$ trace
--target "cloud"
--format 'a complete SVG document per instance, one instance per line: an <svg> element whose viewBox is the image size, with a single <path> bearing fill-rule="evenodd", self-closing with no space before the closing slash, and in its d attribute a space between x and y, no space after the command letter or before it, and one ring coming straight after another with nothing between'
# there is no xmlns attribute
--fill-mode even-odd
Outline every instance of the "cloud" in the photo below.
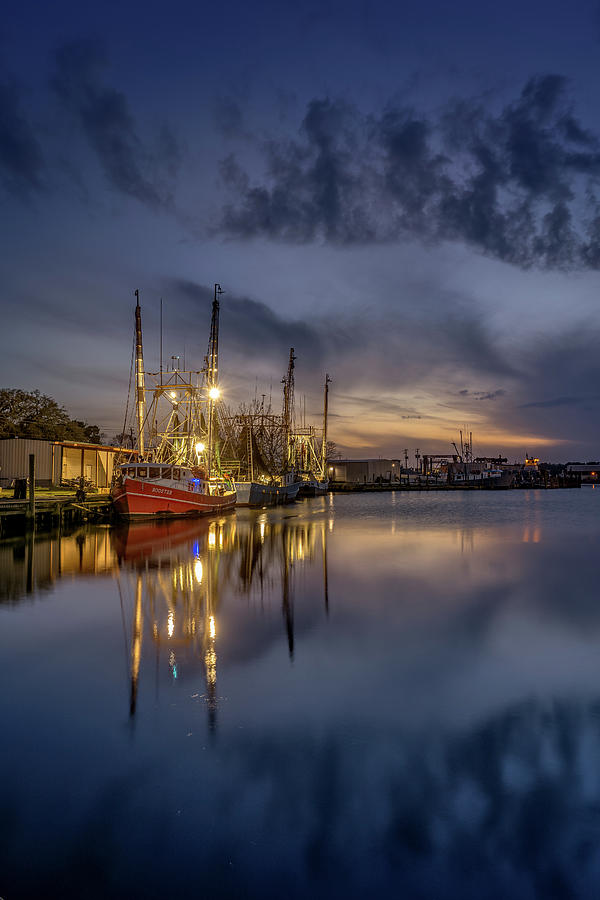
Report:
<svg viewBox="0 0 600 900"><path fill-rule="evenodd" d="M539 408L554 408L564 406L576 406L581 405L585 398L579 397L559 397L551 399L526 403L520 405L520 409Z"/></svg>
<svg viewBox="0 0 600 900"><path fill-rule="evenodd" d="M240 238L266 237L295 243L323 241L338 245L382 243L417 238L426 242L446 240L463 242L492 257L524 267L563 269L600 266L600 211L595 191L600 169L600 141L576 119L568 101L566 80L558 75L550 74L529 79L516 99L495 113L481 103L467 100L452 101L435 121L411 108L389 104L379 115L365 115L353 105L329 98L311 100L296 136L268 140L263 147L264 175L253 179L233 156L223 161L221 177L236 199L224 205L219 231Z"/></svg>
<svg viewBox="0 0 600 900"><path fill-rule="evenodd" d="M270 360L283 371L286 367L290 346L294 348L305 364L312 365L319 363L324 354L320 329L306 322L286 318L261 301L226 292L221 296L220 313L221 349L227 354L240 355L247 362L249 356ZM177 299L178 307L189 323L189 316L193 314L194 320L204 323L207 343L209 336L213 289L185 279L167 279L165 287L170 297Z"/></svg>
<svg viewBox="0 0 600 900"><path fill-rule="evenodd" d="M6 189L10 192L18 195L25 196L42 188L41 176L44 166L42 150L31 126L21 111L19 90L14 83L5 82L0 84L0 177Z"/></svg>
<svg viewBox="0 0 600 900"><path fill-rule="evenodd" d="M460 396L467 397L479 401L495 400L498 398L505 396L506 392L504 389L499 389L492 391L471 391L467 389L463 389L458 392Z"/></svg>
<svg viewBox="0 0 600 900"><path fill-rule="evenodd" d="M356 128L355 109L342 101L312 100L302 123L303 141L269 141L264 149L270 185L251 186L246 174L233 157L226 159L221 169L222 180L243 196L242 206L226 205L221 230L239 237L266 236L300 243L315 240L320 236L334 243L352 243L356 235L369 232L369 223L362 209L361 192L365 175L357 161L361 156Z"/></svg>
<svg viewBox="0 0 600 900"><path fill-rule="evenodd" d="M164 126L160 132L154 148L147 146L138 135L135 119L131 111L126 96L121 92L102 83L101 74L107 63L105 51L100 43L92 40L80 40L63 46L56 52L56 68L51 83L56 94L63 104L76 119L99 162L109 183L118 191L154 209L172 207L172 195L170 183L176 173L179 162L179 150L173 134Z"/></svg>

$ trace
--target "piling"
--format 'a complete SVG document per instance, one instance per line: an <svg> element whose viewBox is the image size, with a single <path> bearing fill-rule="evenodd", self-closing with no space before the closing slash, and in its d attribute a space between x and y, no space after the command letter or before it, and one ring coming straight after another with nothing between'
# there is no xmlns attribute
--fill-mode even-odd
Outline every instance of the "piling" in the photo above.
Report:
<svg viewBox="0 0 600 900"><path fill-rule="evenodd" d="M30 528L35 529L35 454L29 454L29 487L27 519L27 526Z"/></svg>

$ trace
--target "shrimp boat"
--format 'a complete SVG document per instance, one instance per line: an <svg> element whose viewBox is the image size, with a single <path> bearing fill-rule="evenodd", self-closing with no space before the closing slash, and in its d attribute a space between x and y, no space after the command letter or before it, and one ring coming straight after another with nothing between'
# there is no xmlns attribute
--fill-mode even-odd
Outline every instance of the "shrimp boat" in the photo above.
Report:
<svg viewBox="0 0 600 900"><path fill-rule="evenodd" d="M300 486L294 463L294 435L292 431L294 412L294 350L291 347L287 373L283 380L283 409L281 418L277 423L276 427L282 438L282 456L280 463L282 470L279 475L268 478L262 473L256 481L254 469L254 457L256 453L260 458L260 447L253 451L254 445L252 416L242 416L248 449L246 454L248 477L246 481L236 481L236 490L238 494L238 505L257 506L270 506L290 503L297 499ZM265 419L271 419L269 415L265 417L262 410L258 417L264 428Z"/></svg>
<svg viewBox="0 0 600 900"><path fill-rule="evenodd" d="M236 496L227 483L208 479L197 470L177 465L168 466L137 463L120 466L120 482L114 486L112 496L114 505L118 513L125 518L159 518L213 514L233 509L236 502Z"/></svg>
<svg viewBox="0 0 600 900"><path fill-rule="evenodd" d="M328 395L331 378L326 373L324 390L323 425L320 447L314 427L300 429L295 436L296 448L296 458L299 463L300 472L299 497L315 497L327 493L329 485L327 474L327 430L328 408Z"/></svg>
<svg viewBox="0 0 600 900"><path fill-rule="evenodd" d="M116 511L124 518L133 519L207 515L223 513L235 507L236 494L230 481L212 475L213 461L214 404L218 397L215 336L212 328L205 368L202 372L180 371L176 356L170 370L164 371L162 363L162 338L160 373L144 372L140 295L136 290L135 329L135 377L138 454L135 460L119 466L111 494ZM155 378L155 384L150 390L152 401L146 412L146 374ZM213 305L213 324L218 304L219 285L215 285L215 297ZM146 430L150 435L146 447Z"/></svg>

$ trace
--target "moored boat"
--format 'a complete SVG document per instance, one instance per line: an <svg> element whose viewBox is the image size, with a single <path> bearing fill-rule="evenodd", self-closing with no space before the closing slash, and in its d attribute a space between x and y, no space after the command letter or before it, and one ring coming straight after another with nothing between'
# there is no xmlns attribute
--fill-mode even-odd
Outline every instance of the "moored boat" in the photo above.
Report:
<svg viewBox="0 0 600 900"><path fill-rule="evenodd" d="M267 507L273 506L280 502L279 497L280 488L276 484L265 483L257 481L234 481L237 499L236 506Z"/></svg>
<svg viewBox="0 0 600 900"><path fill-rule="evenodd" d="M137 426L137 459L119 467L111 494L116 511L120 516L130 519L208 515L221 513L234 508L237 496L231 482L214 474L214 452L213 445L215 426L214 404L220 393L217 385L216 344L219 284L215 284L215 293L207 369L203 372L180 371L178 365L173 365L170 372L163 371L161 338L161 362L156 384L150 392L153 398L150 409L146 411L146 386L143 356L141 314L138 290L135 314L135 411ZM206 406L208 410L208 447L204 442L204 433L200 428ZM197 381L203 374L205 378L204 391ZM145 435L147 428L150 438L147 445Z"/></svg>
<svg viewBox="0 0 600 900"><path fill-rule="evenodd" d="M234 508L236 501L236 493L227 482L204 478L192 469L183 466L146 463L121 465L119 482L112 489L113 502L119 515L129 518L188 516L205 515L224 512Z"/></svg>
<svg viewBox="0 0 600 900"><path fill-rule="evenodd" d="M301 497L312 497L324 495L328 490L329 483L328 480L321 481L317 479L308 479L300 482L299 486L298 495Z"/></svg>

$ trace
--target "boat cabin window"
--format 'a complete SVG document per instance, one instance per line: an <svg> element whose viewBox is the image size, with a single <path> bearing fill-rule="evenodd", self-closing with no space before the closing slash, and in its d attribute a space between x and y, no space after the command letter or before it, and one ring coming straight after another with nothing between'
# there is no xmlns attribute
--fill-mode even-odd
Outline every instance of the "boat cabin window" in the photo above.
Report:
<svg viewBox="0 0 600 900"><path fill-rule="evenodd" d="M138 477L143 478L147 478L148 474L148 472L147 467L138 467L137 472Z"/></svg>
<svg viewBox="0 0 600 900"><path fill-rule="evenodd" d="M170 467L163 467L161 473L163 478L170 479L172 478L172 471Z"/></svg>
<svg viewBox="0 0 600 900"><path fill-rule="evenodd" d="M161 473L160 472L160 467L150 467L149 472L149 476L151 479L154 478L159 478Z"/></svg>
<svg viewBox="0 0 600 900"><path fill-rule="evenodd" d="M180 480L180 471L178 468L174 468L173 470L173 474L172 476L174 480Z"/></svg>

